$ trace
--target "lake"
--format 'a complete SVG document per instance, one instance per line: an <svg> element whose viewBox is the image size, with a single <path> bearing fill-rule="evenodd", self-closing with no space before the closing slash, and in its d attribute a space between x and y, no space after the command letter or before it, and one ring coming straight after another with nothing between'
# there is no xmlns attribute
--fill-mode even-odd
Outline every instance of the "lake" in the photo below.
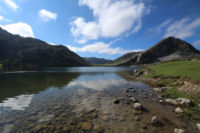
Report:
<svg viewBox="0 0 200 133"><path fill-rule="evenodd" d="M47 133L52 132L56 132L60 133L71 132L77 133L88 132L102 133L104 132L109 133L113 132L120 133L126 133L133 132L138 133L148 131L148 133L159 132L167 132L172 131L176 127L185 127L188 123L177 118L171 107L162 105L155 100L159 100L158 96L153 91L151 87L143 83L125 78L119 73L126 71L131 71L139 68L117 67L71 67L67 68L54 68L44 69L40 71L29 71L9 72L0 75L0 133L41 132ZM138 112L134 110L132 104L128 102L128 95L126 89L132 87L137 91L133 95L138 100L139 100L146 109L144 112ZM167 123L171 123L161 128L152 127L150 124L151 118L155 114L166 119ZM121 99L119 104L114 104L112 100ZM193 131L189 127L187 130Z"/></svg>

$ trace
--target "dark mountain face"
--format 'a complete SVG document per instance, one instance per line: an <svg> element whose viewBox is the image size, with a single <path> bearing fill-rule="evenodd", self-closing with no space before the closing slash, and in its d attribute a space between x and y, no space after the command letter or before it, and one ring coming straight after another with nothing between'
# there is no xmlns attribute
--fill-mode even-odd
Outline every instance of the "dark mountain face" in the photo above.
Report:
<svg viewBox="0 0 200 133"><path fill-rule="evenodd" d="M85 57L84 59L90 63L93 64L103 64L110 63L112 60L105 59L103 58L89 57Z"/></svg>
<svg viewBox="0 0 200 133"><path fill-rule="evenodd" d="M133 54L135 55L130 56L116 65L121 66L125 66L137 64L147 64L152 63L165 61L176 60L181 59L188 58L196 56L200 54L200 52L196 49L190 44L186 42L179 39L172 37L170 37L163 40L156 44L152 47L145 51L139 53Z"/></svg>
<svg viewBox="0 0 200 133"><path fill-rule="evenodd" d="M40 40L32 38L25 38L17 35L13 35L4 30L0 28L0 63L3 63L4 67L8 68L9 67L13 67L19 69L34 69L48 67L56 67L77 66L84 66L88 65L88 62L73 52L71 51L66 47L61 45L57 46L50 45Z"/></svg>

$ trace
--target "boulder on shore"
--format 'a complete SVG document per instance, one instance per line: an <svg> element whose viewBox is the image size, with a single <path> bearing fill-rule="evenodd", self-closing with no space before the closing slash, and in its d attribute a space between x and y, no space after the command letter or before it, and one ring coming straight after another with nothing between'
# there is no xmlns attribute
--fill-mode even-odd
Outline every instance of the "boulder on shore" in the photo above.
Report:
<svg viewBox="0 0 200 133"><path fill-rule="evenodd" d="M179 129L175 128L174 131L174 133L185 133L185 130L181 129Z"/></svg>
<svg viewBox="0 0 200 133"><path fill-rule="evenodd" d="M183 110L179 107L178 106L175 110L176 113L183 113Z"/></svg>
<svg viewBox="0 0 200 133"><path fill-rule="evenodd" d="M142 109L142 105L139 103L134 103L134 109L137 110L141 110Z"/></svg>

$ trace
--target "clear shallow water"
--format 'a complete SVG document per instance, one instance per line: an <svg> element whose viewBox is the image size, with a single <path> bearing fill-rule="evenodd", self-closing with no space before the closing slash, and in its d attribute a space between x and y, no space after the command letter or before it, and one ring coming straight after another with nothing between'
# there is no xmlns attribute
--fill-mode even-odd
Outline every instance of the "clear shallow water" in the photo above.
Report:
<svg viewBox="0 0 200 133"><path fill-rule="evenodd" d="M53 68L35 72L18 72L8 73L0 75L0 132L4 133L29 132L121 132L140 132L144 130L142 126L147 125L152 113L159 113L158 109L151 107L156 105L152 99L156 97L156 93L155 95L150 87L140 82L129 81L120 76L117 72L124 71L129 71L135 68L111 67L76 67L72 68ZM140 125L137 121L138 117L135 113L131 105L125 104L116 105L112 103L114 98L124 99L126 95L123 90L129 87L134 87L137 91L135 95L137 98L144 102L148 108L152 108L156 111L145 114ZM177 124L183 127L182 123L175 119L173 114L168 116L174 119L173 124ZM157 131L155 128L149 127L149 132ZM163 109L168 111L168 109L159 105L157 105L159 109ZM174 126L166 127L171 130Z"/></svg>

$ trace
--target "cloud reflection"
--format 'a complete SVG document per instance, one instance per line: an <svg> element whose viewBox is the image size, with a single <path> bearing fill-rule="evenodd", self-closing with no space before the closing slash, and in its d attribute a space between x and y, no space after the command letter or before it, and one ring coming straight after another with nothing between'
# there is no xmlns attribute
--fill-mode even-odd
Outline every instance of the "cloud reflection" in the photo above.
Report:
<svg viewBox="0 0 200 133"><path fill-rule="evenodd" d="M18 96L14 98L9 98L6 100L4 100L1 104L0 102L0 107L8 107L12 109L13 110L25 110L26 107L30 107L29 106L32 100L33 96L34 95L21 95L19 96Z"/></svg>

